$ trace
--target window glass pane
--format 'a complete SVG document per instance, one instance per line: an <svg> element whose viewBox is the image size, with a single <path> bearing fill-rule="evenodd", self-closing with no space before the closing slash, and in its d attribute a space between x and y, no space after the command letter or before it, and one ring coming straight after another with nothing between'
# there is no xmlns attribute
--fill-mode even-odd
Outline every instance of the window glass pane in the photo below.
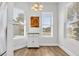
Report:
<svg viewBox="0 0 79 59"><path fill-rule="evenodd" d="M51 36L53 32L52 29L53 31L52 26L53 28L52 24L53 25L52 19L52 15L48 13L44 13L46 14L42 14L42 34L46 36Z"/></svg>
<svg viewBox="0 0 79 59"><path fill-rule="evenodd" d="M51 16L47 14L43 14L42 17L42 24L46 24L50 25L51 24L50 21L51 23L50 19L51 21Z"/></svg>
<svg viewBox="0 0 79 59"><path fill-rule="evenodd" d="M43 35L51 35L51 27L48 25L44 25L42 26L43 30Z"/></svg>
<svg viewBox="0 0 79 59"><path fill-rule="evenodd" d="M24 23L24 12L22 10L14 8L13 19L15 22L15 23L19 23L20 22Z"/></svg>
<svg viewBox="0 0 79 59"><path fill-rule="evenodd" d="M24 12L22 10L15 8L14 8L13 21L13 30L14 36L24 36Z"/></svg>
<svg viewBox="0 0 79 59"><path fill-rule="evenodd" d="M19 24L14 24L13 27L14 31L14 35L16 36L19 35L17 36L24 35L24 26Z"/></svg>
<svg viewBox="0 0 79 59"><path fill-rule="evenodd" d="M73 7L69 7L67 14L69 14L69 15L66 16L68 17L67 20L65 21L65 33L67 34L65 36L66 38L69 38L69 39L74 39L79 41L79 10L78 10L79 5L76 5L79 4L79 3L73 4ZM71 11L74 10L74 12ZM75 7L77 7L77 9ZM73 15L73 17L71 17ZM70 16L71 18L69 18ZM71 8L71 9L70 9ZM75 8L75 9L74 8ZM70 14L71 13L71 14Z"/></svg>
<svg viewBox="0 0 79 59"><path fill-rule="evenodd" d="M74 21L76 22L71 22L67 23L66 29L67 27L66 31L67 29L67 38L75 39L78 40L79 36L79 21Z"/></svg>

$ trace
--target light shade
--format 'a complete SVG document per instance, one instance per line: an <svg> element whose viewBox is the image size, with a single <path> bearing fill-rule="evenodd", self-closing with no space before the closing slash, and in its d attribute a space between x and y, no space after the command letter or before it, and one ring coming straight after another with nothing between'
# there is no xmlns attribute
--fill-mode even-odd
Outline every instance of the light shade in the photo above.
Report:
<svg viewBox="0 0 79 59"><path fill-rule="evenodd" d="M32 10L35 11L42 11L44 7L42 4L36 3L32 5Z"/></svg>

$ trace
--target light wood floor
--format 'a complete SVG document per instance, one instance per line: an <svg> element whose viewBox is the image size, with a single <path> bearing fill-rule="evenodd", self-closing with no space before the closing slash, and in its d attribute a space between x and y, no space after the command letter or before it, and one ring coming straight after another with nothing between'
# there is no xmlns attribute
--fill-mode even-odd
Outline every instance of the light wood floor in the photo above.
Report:
<svg viewBox="0 0 79 59"><path fill-rule="evenodd" d="M19 49L15 51L14 52L15 56L68 56L68 54L66 53L60 48L56 46L52 47L41 47L36 49L32 48L28 48L30 49L26 48Z"/></svg>

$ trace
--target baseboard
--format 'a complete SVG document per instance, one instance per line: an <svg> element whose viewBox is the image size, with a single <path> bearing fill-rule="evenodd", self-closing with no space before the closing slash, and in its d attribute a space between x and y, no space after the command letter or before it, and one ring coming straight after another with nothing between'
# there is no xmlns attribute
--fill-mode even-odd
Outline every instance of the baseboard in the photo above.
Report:
<svg viewBox="0 0 79 59"><path fill-rule="evenodd" d="M22 45L18 47L13 48L15 49L14 50L20 49L28 46L26 45Z"/></svg>
<svg viewBox="0 0 79 59"><path fill-rule="evenodd" d="M42 43L44 44L40 44L40 46L58 46L58 44L48 44L50 43L46 44L48 43ZM28 46L26 45L20 45L22 46L14 47L14 50L20 49Z"/></svg>
<svg viewBox="0 0 79 59"><path fill-rule="evenodd" d="M63 46L59 45L60 48L64 50L67 54L71 56L75 56L73 53Z"/></svg>
<svg viewBox="0 0 79 59"><path fill-rule="evenodd" d="M40 43L40 46L58 46L58 44L54 44L50 43L51 44L47 43L42 43L44 44Z"/></svg>

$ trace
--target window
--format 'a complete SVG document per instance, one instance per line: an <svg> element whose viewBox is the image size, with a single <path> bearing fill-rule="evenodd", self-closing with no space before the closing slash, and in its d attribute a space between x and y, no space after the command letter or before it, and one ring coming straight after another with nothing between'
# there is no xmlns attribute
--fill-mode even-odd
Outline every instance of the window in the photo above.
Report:
<svg viewBox="0 0 79 59"><path fill-rule="evenodd" d="M24 12L22 10L15 8L14 8L13 21L13 31L14 37L17 36L24 36Z"/></svg>
<svg viewBox="0 0 79 59"><path fill-rule="evenodd" d="M71 5L68 9L67 14L67 20L65 22L65 33L66 33L65 37L70 39L74 39L79 41L79 9L75 7L79 7L79 3L75 3L75 5L74 3L71 9Z"/></svg>
<svg viewBox="0 0 79 59"><path fill-rule="evenodd" d="M52 37L53 35L53 21L52 14L48 12L44 13L42 13L42 35L44 36L48 36Z"/></svg>

